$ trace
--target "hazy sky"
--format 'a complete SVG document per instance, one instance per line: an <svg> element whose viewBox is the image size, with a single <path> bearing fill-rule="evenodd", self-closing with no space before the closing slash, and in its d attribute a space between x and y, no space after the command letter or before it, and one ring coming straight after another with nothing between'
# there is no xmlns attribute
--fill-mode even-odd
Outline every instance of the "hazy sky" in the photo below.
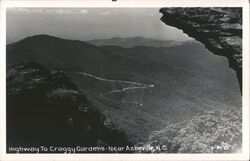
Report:
<svg viewBox="0 0 250 161"><path fill-rule="evenodd" d="M165 40L186 40L190 38L180 30L176 29L176 28L165 25L160 19L162 15L159 11L159 8L73 8L75 9L69 8L7 8L7 43L11 43L32 35L41 34L47 34L68 39L85 40L109 38L116 37L133 37L140 36L150 38Z"/></svg>

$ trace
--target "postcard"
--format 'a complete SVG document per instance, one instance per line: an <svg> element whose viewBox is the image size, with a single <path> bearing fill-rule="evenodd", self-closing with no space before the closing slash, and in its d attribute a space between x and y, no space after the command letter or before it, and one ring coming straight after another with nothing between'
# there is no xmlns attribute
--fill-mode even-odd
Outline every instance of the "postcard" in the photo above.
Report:
<svg viewBox="0 0 250 161"><path fill-rule="evenodd" d="M233 1L224 0L220 1L211 0L207 1L192 0L180 1L152 0L134 1L69 1L10 1L1 1L1 93L1 149L0 160L8 161L21 160L180 160L249 160L249 2L245 0Z"/></svg>

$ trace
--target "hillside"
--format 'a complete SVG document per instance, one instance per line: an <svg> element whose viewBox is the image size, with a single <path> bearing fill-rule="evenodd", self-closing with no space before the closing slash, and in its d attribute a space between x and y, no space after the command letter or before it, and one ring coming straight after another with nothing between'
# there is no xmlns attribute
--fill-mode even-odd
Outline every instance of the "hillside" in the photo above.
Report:
<svg viewBox="0 0 250 161"><path fill-rule="evenodd" d="M114 125L110 124L107 124L107 119L104 114L94 107L88 99L68 77L62 72L56 71L52 72L37 63L29 62L30 63L16 65L10 68L7 73L7 144L9 147L22 146L30 147L49 146L63 146L67 147L80 145L85 146L105 146L109 145L116 146L124 146L129 144L124 133L116 129Z"/></svg>
<svg viewBox="0 0 250 161"><path fill-rule="evenodd" d="M149 152L158 153L162 152L169 153L233 153L237 153L241 152L242 144L242 113L237 110L230 110L228 111L210 111L203 114L197 116L188 121L181 122L173 124L158 131L153 131L150 135L148 140L145 144L145 146L151 146L155 148ZM159 149L155 147L162 147Z"/></svg>

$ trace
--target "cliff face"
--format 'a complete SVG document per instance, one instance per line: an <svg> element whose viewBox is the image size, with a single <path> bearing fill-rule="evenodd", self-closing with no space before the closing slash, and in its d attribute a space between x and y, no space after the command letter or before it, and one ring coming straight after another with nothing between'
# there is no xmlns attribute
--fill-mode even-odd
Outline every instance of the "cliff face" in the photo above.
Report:
<svg viewBox="0 0 250 161"><path fill-rule="evenodd" d="M240 8L161 8L160 11L163 15L161 20L168 25L176 27L180 29L185 33L199 41L205 45L207 49L208 49L215 54L225 56L228 58L231 69L232 67L236 72L240 87L242 89L242 9Z"/></svg>
<svg viewBox="0 0 250 161"><path fill-rule="evenodd" d="M84 96L74 83L62 72L55 71L53 72L46 69L37 63L18 64L12 67L7 71L7 143L8 146L13 146L24 145L28 146L53 145L67 146L82 145L88 146L89 145L126 145L127 143L124 135L106 122L105 116L95 108L85 95Z"/></svg>

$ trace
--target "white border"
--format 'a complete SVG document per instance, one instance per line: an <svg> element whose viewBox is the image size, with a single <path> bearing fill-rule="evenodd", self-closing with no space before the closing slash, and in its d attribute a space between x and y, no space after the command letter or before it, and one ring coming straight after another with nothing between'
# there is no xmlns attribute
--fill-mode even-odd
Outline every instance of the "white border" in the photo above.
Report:
<svg viewBox="0 0 250 161"><path fill-rule="evenodd" d="M194 161L199 160L249 160L249 95L250 97L249 90L249 48L249 4L248 0L175 0L117 0L117 2L113 2L110 0L71 0L62 1L58 0L50 1L36 1L28 0L24 1L20 0L15 1L9 0L0 1L0 43L0 100L0 128L1 126L0 135L0 160L8 161L11 160L26 160L24 161L34 160L97 160L95 161L110 160L120 161L127 160L135 161L141 160L145 161L158 160L190 160ZM6 114L5 116L6 108L6 85L5 81L6 77L6 56L5 52L6 46L6 7L55 7L59 8L68 7L110 7L118 8L125 7L167 7L243 7L243 149L242 153L236 154L6 154L6 136L5 132L6 126Z"/></svg>

